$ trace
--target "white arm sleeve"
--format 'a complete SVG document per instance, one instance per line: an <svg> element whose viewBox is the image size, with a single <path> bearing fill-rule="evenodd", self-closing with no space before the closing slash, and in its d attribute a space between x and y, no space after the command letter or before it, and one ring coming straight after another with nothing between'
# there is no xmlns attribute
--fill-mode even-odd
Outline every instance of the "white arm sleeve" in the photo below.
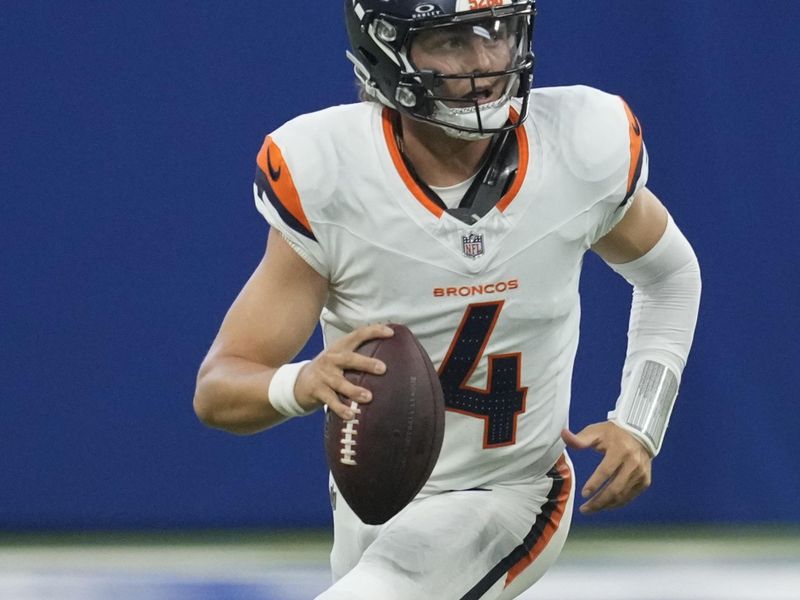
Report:
<svg viewBox="0 0 800 600"><path fill-rule="evenodd" d="M628 347L622 376L621 391L615 409L608 415L614 422L634 434L648 449L654 457L660 449L692 342L698 313L701 290L700 270L697 259L691 246L669 216L667 226L661 238L651 250L639 259L623 264L608 264L634 286L628 334Z"/></svg>

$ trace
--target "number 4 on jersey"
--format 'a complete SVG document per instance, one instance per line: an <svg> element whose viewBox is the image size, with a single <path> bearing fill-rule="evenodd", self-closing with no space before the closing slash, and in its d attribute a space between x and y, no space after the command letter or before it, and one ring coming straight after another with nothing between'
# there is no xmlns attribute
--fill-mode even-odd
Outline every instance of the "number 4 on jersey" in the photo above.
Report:
<svg viewBox="0 0 800 600"><path fill-rule="evenodd" d="M447 409L484 420L484 448L491 448L515 444L517 417L525 411L527 387L520 387L521 362L519 353L488 355L488 380L486 389L471 388L468 383L485 349L503 305L502 301L469 305L439 371Z"/></svg>

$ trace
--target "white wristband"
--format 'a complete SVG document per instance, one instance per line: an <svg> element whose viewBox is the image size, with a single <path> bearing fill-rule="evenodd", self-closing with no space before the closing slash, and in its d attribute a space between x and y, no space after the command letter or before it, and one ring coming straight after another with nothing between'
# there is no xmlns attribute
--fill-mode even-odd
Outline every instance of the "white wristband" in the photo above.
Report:
<svg viewBox="0 0 800 600"><path fill-rule="evenodd" d="M308 360L302 362L286 364L277 369L271 380L268 391L269 402L277 412L286 417L304 416L314 412L316 408L308 410L302 407L297 401L294 394L294 387L300 371L305 365L312 361Z"/></svg>

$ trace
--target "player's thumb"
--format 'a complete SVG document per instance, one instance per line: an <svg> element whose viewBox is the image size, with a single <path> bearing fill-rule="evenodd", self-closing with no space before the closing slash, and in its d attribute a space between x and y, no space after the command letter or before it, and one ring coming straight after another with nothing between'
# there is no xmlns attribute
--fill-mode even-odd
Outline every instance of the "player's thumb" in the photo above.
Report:
<svg viewBox="0 0 800 600"><path fill-rule="evenodd" d="M569 448L577 450L583 450L592 446L592 437L584 430L577 434L573 433L568 429L563 429L561 432L561 438Z"/></svg>

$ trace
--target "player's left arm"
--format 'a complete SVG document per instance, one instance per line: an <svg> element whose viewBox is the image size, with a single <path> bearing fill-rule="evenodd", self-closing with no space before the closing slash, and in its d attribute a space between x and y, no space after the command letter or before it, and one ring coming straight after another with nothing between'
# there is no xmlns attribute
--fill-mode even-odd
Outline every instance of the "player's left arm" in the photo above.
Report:
<svg viewBox="0 0 800 600"><path fill-rule="evenodd" d="M619 399L607 421L590 425L577 434L565 430L561 436L572 449L592 448L604 455L599 465L583 487L582 496L590 499L579 508L584 514L623 506L649 487L651 480L651 461L660 449L692 341L698 312L701 287L699 266L691 246L675 224L665 208L652 192L643 186L634 196L632 204L621 221L591 248L634 287L628 336L629 340Z"/></svg>

